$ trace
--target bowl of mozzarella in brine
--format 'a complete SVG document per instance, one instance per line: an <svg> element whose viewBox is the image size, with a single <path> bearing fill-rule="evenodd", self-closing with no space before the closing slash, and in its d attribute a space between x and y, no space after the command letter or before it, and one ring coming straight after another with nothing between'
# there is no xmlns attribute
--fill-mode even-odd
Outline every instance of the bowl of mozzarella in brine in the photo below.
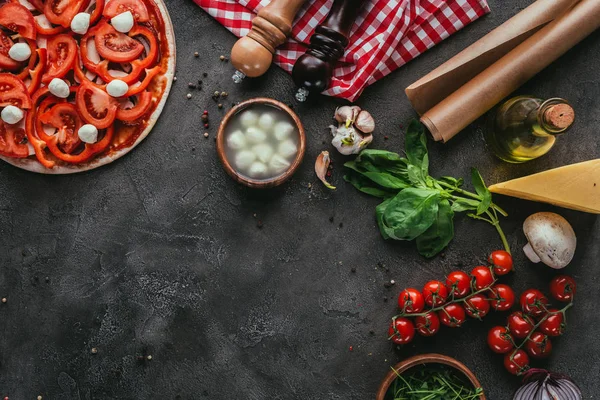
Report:
<svg viewBox="0 0 600 400"><path fill-rule="evenodd" d="M259 98L246 101L236 106L224 117L217 135L217 150L226 172L237 181L250 187L261 188L274 187L284 182L291 177L301 163L305 150L305 133L299 118L290 108L275 100L263 98Z"/></svg>

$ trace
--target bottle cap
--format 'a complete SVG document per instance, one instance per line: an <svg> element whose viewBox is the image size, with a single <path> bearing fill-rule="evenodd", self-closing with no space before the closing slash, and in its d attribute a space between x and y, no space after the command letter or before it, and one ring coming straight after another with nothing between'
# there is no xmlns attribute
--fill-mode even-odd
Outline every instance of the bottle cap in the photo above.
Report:
<svg viewBox="0 0 600 400"><path fill-rule="evenodd" d="M574 123L575 113L572 107L569 104L563 103L552 105L547 108L544 113L544 122L558 130L564 130L568 128Z"/></svg>

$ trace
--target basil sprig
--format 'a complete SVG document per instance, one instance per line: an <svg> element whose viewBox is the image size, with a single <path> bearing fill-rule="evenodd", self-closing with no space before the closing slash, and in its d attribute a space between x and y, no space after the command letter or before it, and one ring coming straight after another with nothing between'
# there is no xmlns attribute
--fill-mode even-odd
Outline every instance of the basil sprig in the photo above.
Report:
<svg viewBox="0 0 600 400"><path fill-rule="evenodd" d="M463 180L451 177L432 178L429 174L429 161L426 135L423 125L414 119L408 128L406 135L406 158L390 151L365 149L354 160L346 163L347 173L343 178L364 193L384 199L376 208L376 215L381 234L385 239L404 240L415 240L419 253L426 257L433 257L443 250L454 237L453 217L455 213L466 212L469 217L490 223L497 229L506 250L510 252L506 238L499 224L498 214L507 216L506 212L492 202L492 196L478 171L473 168L471 172L471 179L475 194L462 189Z"/></svg>

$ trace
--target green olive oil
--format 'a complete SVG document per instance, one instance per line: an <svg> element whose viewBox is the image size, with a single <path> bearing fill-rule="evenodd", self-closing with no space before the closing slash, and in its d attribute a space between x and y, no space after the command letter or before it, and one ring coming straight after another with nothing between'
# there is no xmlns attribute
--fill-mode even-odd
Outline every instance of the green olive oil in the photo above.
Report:
<svg viewBox="0 0 600 400"><path fill-rule="evenodd" d="M521 96L510 99L500 106L494 117L492 128L486 131L486 142L496 156L507 162L514 163L521 163L535 159L542 156L552 149L556 141L556 136L565 132L572 124L574 120L574 110L564 99L554 98L545 101L541 99L529 96Z"/></svg>

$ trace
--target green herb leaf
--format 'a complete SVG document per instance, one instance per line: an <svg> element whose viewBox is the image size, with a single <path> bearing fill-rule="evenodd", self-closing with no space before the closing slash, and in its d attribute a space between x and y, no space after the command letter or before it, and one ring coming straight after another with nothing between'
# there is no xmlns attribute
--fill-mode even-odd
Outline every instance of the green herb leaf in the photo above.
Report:
<svg viewBox="0 0 600 400"><path fill-rule="evenodd" d="M383 198L393 197L397 192L387 190L379 186L369 179L358 173L353 171L351 171L343 177L345 180L350 183L357 189L362 192L372 196Z"/></svg>
<svg viewBox="0 0 600 400"><path fill-rule="evenodd" d="M370 149L364 149L357 157L355 161L356 165L361 171L380 172L386 172L398 176L406 176L407 172L408 160L399 156L397 153L387 151Z"/></svg>
<svg viewBox="0 0 600 400"><path fill-rule="evenodd" d="M439 202L437 219L435 221L425 232L416 238L416 242L419 253L425 257L429 258L433 257L443 250L450 242L454 236L454 230L453 221L454 213L448 200L444 199Z"/></svg>
<svg viewBox="0 0 600 400"><path fill-rule="evenodd" d="M451 207L454 212L476 211L479 206L480 202L476 200L465 198L456 198L453 202Z"/></svg>
<svg viewBox="0 0 600 400"><path fill-rule="evenodd" d="M444 177L439 178L438 180L449 184L455 187L455 188L459 188L463 185L464 181L462 178L456 179L458 178L444 176Z"/></svg>
<svg viewBox="0 0 600 400"><path fill-rule="evenodd" d="M411 183L407 180L402 177L390 174L386 172L372 172L364 170L355 162L347 162L345 166L380 186L384 188L397 190L396 191L411 187Z"/></svg>
<svg viewBox="0 0 600 400"><path fill-rule="evenodd" d="M390 236L387 231L387 228L384 222L384 215L387 208L390 204L394 198L393 197L387 199L376 207L376 217L381 234L384 239L390 239Z"/></svg>
<svg viewBox="0 0 600 400"><path fill-rule="evenodd" d="M440 198L439 192L435 190L415 188L410 188L402 191L387 204L380 220L380 230L391 238L398 240L412 240L424 233L436 220L438 211L438 205Z"/></svg>
<svg viewBox="0 0 600 400"><path fill-rule="evenodd" d="M481 197L481 201L477 208L477 215L480 215L484 213L488 210L490 206L492 201L492 197L491 193L488 189L483 180L483 179L477 169L473 168L472 167L471 172L472 183L477 194Z"/></svg>
<svg viewBox="0 0 600 400"><path fill-rule="evenodd" d="M427 155L427 140L424 127L421 123L416 120L413 120L408 127L405 137L405 149L408 160L411 164L421 168L422 172L422 175L427 176L428 174L429 161Z"/></svg>

